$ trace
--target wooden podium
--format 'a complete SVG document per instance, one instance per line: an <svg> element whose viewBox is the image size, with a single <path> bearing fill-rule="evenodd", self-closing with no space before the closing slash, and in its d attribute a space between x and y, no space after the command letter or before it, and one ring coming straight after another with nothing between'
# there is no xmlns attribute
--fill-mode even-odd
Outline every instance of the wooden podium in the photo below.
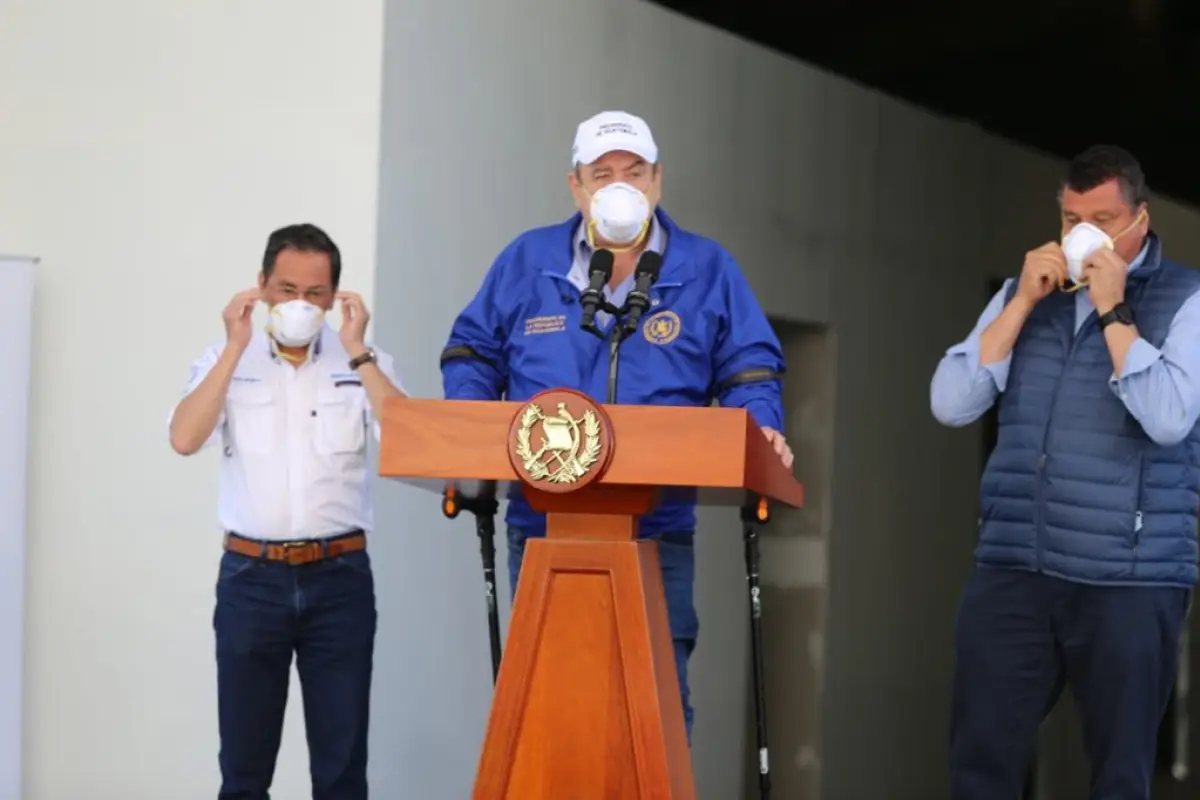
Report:
<svg viewBox="0 0 1200 800"><path fill-rule="evenodd" d="M548 514L548 536L528 541L474 790L473 800L695 800L695 792L656 543L636 540L637 521L667 492L696 490L702 503L742 506L761 497L800 507L804 492L746 411L736 409L598 405L579 392L555 388L524 403L396 399L387 401L382 420L380 474L443 492L448 485L466 493L477 481L520 482L532 507Z"/></svg>

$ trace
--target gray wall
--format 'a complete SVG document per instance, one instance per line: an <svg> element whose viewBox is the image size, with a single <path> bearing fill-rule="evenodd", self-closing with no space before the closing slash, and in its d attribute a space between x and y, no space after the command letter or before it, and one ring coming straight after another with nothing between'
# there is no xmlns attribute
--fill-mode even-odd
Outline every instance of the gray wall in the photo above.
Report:
<svg viewBox="0 0 1200 800"><path fill-rule="evenodd" d="M396 357L414 394L440 395L437 357L449 326L502 246L523 229L562 219L572 210L565 184L574 125L601 108L621 108L645 115L659 139L665 170L665 206L682 224L718 238L735 253L773 319L829 329L824 345L789 380L827 383L811 394L789 389L793 410L815 401L818 412L793 414L790 431L824 466L812 479L829 496L816 517L794 517L766 543L774 590L808 581L808 597L777 600L807 633L786 636L790 615L776 613L772 683L775 716L807 715L805 723L782 727L772 756L777 769L806 777L796 796L920 798L943 796L952 619L974 541L980 432L940 430L928 414L928 379L942 350L965 334L985 300L986 278L1018 270L1024 251L1055 235L1056 164L952 121L943 120L636 0L391 1L387 5L376 336ZM469 520L443 521L435 497L392 484L380 486L376 551L381 612L372 773L380 796L456 800L469 794L491 692L477 543ZM703 629L692 667L697 717L693 756L704 800L742 798L748 760L746 621L741 547L734 514L705 512L699 535L698 603ZM1193 216L1157 203L1155 221L1178 257L1200 252ZM800 551L807 562L804 582L790 575L786 559ZM806 538L801 548L783 541L790 533Z"/></svg>

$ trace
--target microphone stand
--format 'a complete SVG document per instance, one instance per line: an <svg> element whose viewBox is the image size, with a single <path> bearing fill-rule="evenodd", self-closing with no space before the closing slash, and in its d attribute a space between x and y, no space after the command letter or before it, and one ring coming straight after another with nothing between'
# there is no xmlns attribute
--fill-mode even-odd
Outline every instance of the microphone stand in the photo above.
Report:
<svg viewBox="0 0 1200 800"><path fill-rule="evenodd" d="M607 340L609 347L609 369L606 404L615 404L616 400L619 370L619 350L620 346L630 333L625 324L624 315L628 313L629 308L628 303L619 309L606 300L601 300L596 311L607 313L612 317L612 328L607 334L598 326L593 323L581 325L582 329L602 340Z"/></svg>
<svg viewBox="0 0 1200 800"><path fill-rule="evenodd" d="M759 529L769 518L769 507L765 498L749 498L741 510L750 616L753 680L755 706L760 798L764 800L769 800L771 788L768 748L765 685L763 666L763 638L761 620Z"/></svg>
<svg viewBox="0 0 1200 800"><path fill-rule="evenodd" d="M459 495L453 484L446 488L443 498L443 512L447 518L454 519L463 510L475 515L477 534L480 540L480 549L483 569L493 676L493 684L497 681L502 656L500 631L496 592L495 561L495 516L498 510L494 482L482 483L478 495L470 497Z"/></svg>
<svg viewBox="0 0 1200 800"><path fill-rule="evenodd" d="M609 362L609 370L607 390L607 404L616 404L619 367L619 351L621 343L627 338L624 328L622 317L624 309L615 311L613 326L609 336L610 355Z"/></svg>

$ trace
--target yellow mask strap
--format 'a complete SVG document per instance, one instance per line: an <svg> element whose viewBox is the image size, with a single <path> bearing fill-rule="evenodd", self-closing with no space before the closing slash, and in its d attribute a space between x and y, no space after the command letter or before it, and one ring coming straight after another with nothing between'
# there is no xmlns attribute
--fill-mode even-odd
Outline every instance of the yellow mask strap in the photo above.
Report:
<svg viewBox="0 0 1200 800"><path fill-rule="evenodd" d="M265 326L265 331L268 335L268 339L272 352L277 356L293 364L300 364L307 361L309 353L312 349L312 343L302 354L294 355L283 351L273 335L273 314Z"/></svg>
<svg viewBox="0 0 1200 800"><path fill-rule="evenodd" d="M1110 242L1114 243L1120 238L1135 228L1147 215L1147 211L1143 207L1128 226L1116 235L1110 238ZM1062 291L1069 293L1076 292L1087 287L1089 283L1085 282L1075 283L1066 287L1062 287Z"/></svg>
<svg viewBox="0 0 1200 800"><path fill-rule="evenodd" d="M605 246L604 248L615 254L629 252L636 249L641 246L647 237L650 227L650 222L646 221L642 225L640 230L637 236L632 243L624 247ZM595 224L594 222L589 221L585 228L585 234L588 244L593 250L597 249L596 241Z"/></svg>
<svg viewBox="0 0 1200 800"><path fill-rule="evenodd" d="M1128 226L1115 236L1111 238L1114 242L1135 228L1142 220L1148 216L1147 210L1143 207Z"/></svg>
<svg viewBox="0 0 1200 800"><path fill-rule="evenodd" d="M278 357L293 364L301 364L307 361L311 347L306 349L303 353L295 355L284 351L272 337L269 339L273 353Z"/></svg>

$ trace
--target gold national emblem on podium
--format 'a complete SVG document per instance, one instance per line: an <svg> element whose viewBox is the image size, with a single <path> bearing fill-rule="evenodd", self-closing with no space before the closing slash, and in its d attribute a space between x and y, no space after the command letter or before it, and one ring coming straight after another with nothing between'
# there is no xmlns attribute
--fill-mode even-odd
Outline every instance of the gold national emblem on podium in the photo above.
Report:
<svg viewBox="0 0 1200 800"><path fill-rule="evenodd" d="M550 390L532 398L522 409L514 420L511 447L511 454L514 464L523 479L547 491L560 492L579 488L597 478L605 466L611 449L611 433L606 414L586 396L570 390Z"/></svg>

